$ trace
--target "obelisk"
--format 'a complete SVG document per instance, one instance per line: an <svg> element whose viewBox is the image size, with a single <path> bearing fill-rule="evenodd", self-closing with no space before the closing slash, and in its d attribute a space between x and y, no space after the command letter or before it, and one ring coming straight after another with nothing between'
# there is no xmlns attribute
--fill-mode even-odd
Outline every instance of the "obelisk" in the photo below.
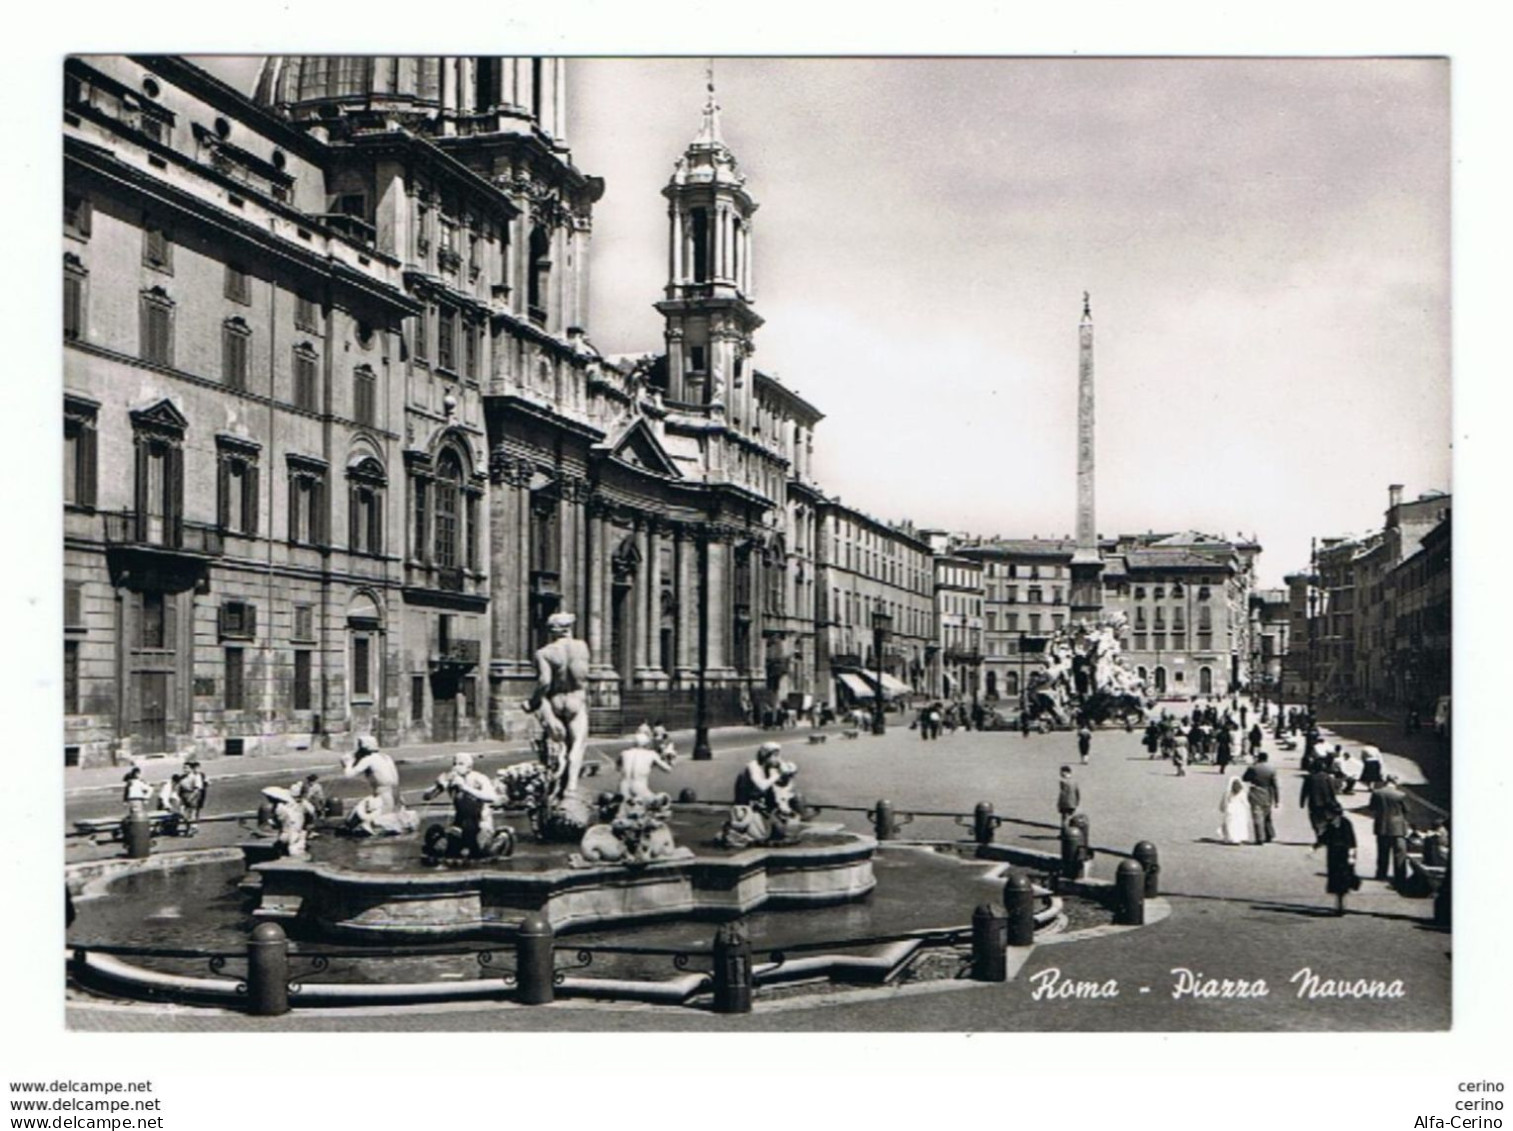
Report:
<svg viewBox="0 0 1513 1131"><path fill-rule="evenodd" d="M1101 574L1103 566L1099 549L1095 513L1095 396L1093 346L1093 324L1088 293L1084 292L1084 304L1079 327L1076 544L1071 564L1070 612L1074 620L1096 620L1102 608Z"/></svg>

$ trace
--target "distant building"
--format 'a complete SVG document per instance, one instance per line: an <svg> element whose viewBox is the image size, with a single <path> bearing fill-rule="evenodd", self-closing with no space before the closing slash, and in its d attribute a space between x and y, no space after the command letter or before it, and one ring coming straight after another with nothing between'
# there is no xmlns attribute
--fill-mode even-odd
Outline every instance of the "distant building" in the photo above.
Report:
<svg viewBox="0 0 1513 1131"><path fill-rule="evenodd" d="M938 635L935 647L931 693L942 698L976 702L984 692L983 679L983 584L984 562L972 557L947 553L934 556L936 618Z"/></svg>
<svg viewBox="0 0 1513 1131"><path fill-rule="evenodd" d="M1291 624L1289 590L1285 588L1255 589L1250 598L1251 621L1250 632L1251 649L1250 690L1254 696L1275 700L1281 685L1285 660L1288 653Z"/></svg>
<svg viewBox="0 0 1513 1131"><path fill-rule="evenodd" d="M871 700L870 672L881 671L886 692L920 694L929 692L927 660L937 641L933 560L929 543L909 528L891 525L830 498L818 506L816 626L816 683L821 700L841 705ZM887 619L881 664L873 649L878 614Z"/></svg>
<svg viewBox="0 0 1513 1131"><path fill-rule="evenodd" d="M1225 696L1250 684L1250 598L1254 583L1254 563L1262 548L1252 540L1232 540L1190 531L1175 534L1122 536L1104 547L1104 611L1124 613L1128 621L1124 659L1146 682L1153 695Z"/></svg>
<svg viewBox="0 0 1513 1131"><path fill-rule="evenodd" d="M1069 624L1071 613L1071 564L1076 545L1071 539L984 539L955 546L955 555L980 563L983 601L982 693L985 701L1016 704L1032 673L1044 668L1044 647L1051 634Z"/></svg>

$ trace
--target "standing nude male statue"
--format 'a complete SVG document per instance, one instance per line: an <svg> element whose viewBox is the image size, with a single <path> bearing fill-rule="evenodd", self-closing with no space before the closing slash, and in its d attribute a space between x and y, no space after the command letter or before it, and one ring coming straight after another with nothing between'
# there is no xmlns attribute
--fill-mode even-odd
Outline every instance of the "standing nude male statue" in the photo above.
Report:
<svg viewBox="0 0 1513 1131"><path fill-rule="evenodd" d="M547 621L551 640L535 654L538 682L535 692L525 705L526 710L537 714L548 736L549 760L554 780L554 798L559 799L577 790L589 729L589 717L586 693L590 664L590 653L587 643L571 636L576 619L573 614L558 612Z"/></svg>

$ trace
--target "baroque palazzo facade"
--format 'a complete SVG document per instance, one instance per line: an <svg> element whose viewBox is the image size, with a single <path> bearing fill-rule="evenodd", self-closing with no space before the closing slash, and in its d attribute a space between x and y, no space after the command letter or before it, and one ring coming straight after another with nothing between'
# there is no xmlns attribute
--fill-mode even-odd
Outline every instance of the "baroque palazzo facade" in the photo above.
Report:
<svg viewBox="0 0 1513 1131"><path fill-rule="evenodd" d="M65 749L68 762L99 765L144 752L269 752L369 730L386 743L509 737L525 724L520 704L535 683L531 660L552 611L573 611L592 650L594 726L611 731L649 716L686 724L701 669L711 689L711 722L733 721L756 696L815 692L815 564L822 499L811 473L816 408L753 367L752 202L710 96L701 127L667 184L669 243L664 352L625 362L602 358L586 335L592 208L604 185L574 167L566 141L564 63L551 59L287 57L268 60L251 100L175 57L93 57L68 60L65 93Z"/></svg>

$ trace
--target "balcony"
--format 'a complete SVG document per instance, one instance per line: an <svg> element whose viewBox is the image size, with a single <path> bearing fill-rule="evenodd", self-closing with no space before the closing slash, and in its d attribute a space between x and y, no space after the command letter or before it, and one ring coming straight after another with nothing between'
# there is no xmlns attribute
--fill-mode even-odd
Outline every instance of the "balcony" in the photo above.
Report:
<svg viewBox="0 0 1513 1131"><path fill-rule="evenodd" d="M951 665L963 665L972 666L979 665L982 661L982 655L979 651L973 650L947 649L944 653L944 663Z"/></svg>
<svg viewBox="0 0 1513 1131"><path fill-rule="evenodd" d="M200 558L220 557L224 552L224 540L220 530L207 524L187 522L176 516L159 516L127 511L103 513L105 543L112 548L130 549Z"/></svg>
<svg viewBox="0 0 1513 1131"><path fill-rule="evenodd" d="M462 568L453 566L442 566L436 568L436 588L444 592L461 593L466 591L466 577L465 572Z"/></svg>
<svg viewBox="0 0 1513 1131"><path fill-rule="evenodd" d="M444 639L437 642L434 646L430 658L430 667L434 670L446 669L462 670L476 667L481 660L481 641L470 639Z"/></svg>

